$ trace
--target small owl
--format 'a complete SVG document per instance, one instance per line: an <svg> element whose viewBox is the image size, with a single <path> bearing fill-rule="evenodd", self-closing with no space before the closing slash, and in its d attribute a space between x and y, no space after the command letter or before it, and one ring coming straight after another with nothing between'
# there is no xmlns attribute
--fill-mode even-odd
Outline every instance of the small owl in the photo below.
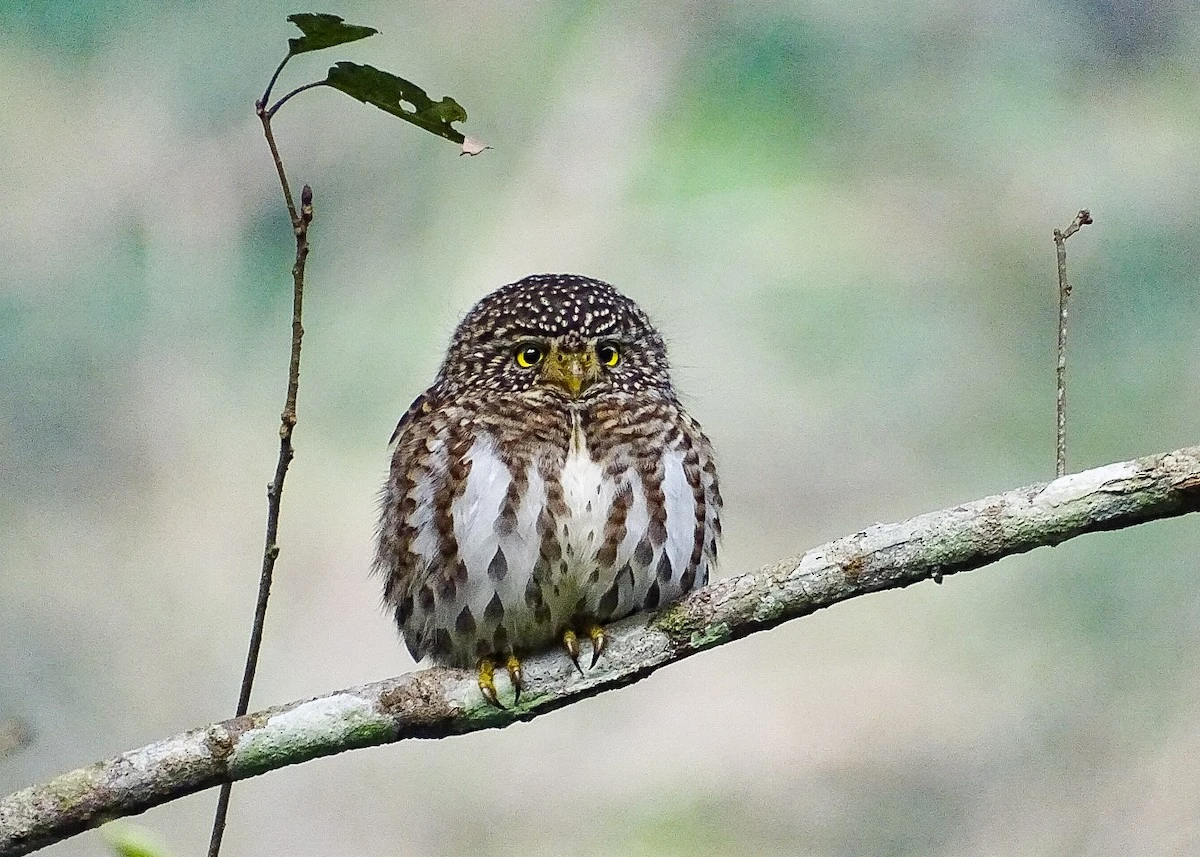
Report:
<svg viewBox="0 0 1200 857"><path fill-rule="evenodd" d="M576 275L534 275L498 289L480 300L458 325L434 383L413 402L396 427L390 474L383 492L376 567L384 579L384 597L414 658L478 669L480 689L490 702L499 705L493 674L500 664L507 669L517 700L521 689L520 656L558 641L579 669L580 638L590 639L593 667L605 648L604 624L641 610L657 608L706 583L716 559L721 502L712 447L697 422L685 412L670 381L664 341L643 311L609 284Z"/></svg>

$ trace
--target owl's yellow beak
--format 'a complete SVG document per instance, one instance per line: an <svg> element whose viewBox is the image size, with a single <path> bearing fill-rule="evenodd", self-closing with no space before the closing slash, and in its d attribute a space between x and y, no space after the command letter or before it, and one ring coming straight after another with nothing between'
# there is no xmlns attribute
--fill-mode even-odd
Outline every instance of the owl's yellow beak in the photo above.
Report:
<svg viewBox="0 0 1200 857"><path fill-rule="evenodd" d="M599 367L593 352L565 352L553 347L546 360L542 376L544 380L561 387L575 399L599 377Z"/></svg>

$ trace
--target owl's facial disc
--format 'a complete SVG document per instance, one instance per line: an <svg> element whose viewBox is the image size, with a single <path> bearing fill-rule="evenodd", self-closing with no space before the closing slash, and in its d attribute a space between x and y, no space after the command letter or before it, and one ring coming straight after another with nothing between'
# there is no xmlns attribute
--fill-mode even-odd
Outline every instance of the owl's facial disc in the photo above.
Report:
<svg viewBox="0 0 1200 857"><path fill-rule="evenodd" d="M541 376L543 381L561 387L573 398L577 398L600 377L600 367L597 361L594 349L589 348L582 351L561 350L557 344L552 344L549 353L545 358Z"/></svg>

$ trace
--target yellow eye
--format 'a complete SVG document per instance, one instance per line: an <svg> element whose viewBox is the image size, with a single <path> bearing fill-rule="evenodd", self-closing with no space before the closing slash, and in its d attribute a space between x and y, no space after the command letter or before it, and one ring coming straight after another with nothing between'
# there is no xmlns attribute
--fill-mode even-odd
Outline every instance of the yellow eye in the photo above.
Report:
<svg viewBox="0 0 1200 857"><path fill-rule="evenodd" d="M533 345L526 345L518 348L515 354L515 359L518 365L523 368L531 368L541 362L545 355L544 349L539 346Z"/></svg>
<svg viewBox="0 0 1200 857"><path fill-rule="evenodd" d="M620 359L619 351L615 345L611 344L605 344L598 347L597 352L598 361L602 364L609 367L613 367L617 365Z"/></svg>

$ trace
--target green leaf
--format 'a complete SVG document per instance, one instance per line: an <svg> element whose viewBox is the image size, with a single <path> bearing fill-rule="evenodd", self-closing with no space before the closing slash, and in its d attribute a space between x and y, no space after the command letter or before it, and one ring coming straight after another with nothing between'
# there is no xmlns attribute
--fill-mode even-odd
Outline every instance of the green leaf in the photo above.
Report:
<svg viewBox="0 0 1200 857"><path fill-rule="evenodd" d="M160 843L155 840L144 828L123 822L117 822L103 826L102 833L107 844L118 857L166 857L167 853Z"/></svg>
<svg viewBox="0 0 1200 857"><path fill-rule="evenodd" d="M288 16L287 20L296 25L305 35L301 37L289 39L289 56L322 49L362 39L377 34L377 30L366 26L346 24L340 16L323 13L296 13Z"/></svg>
<svg viewBox="0 0 1200 857"><path fill-rule="evenodd" d="M451 124L465 121L468 113L452 98L447 96L434 103L422 88L408 81L368 65L360 65L349 62L340 62L331 68L324 83L361 101L376 107L448 140L461 144L465 154L478 154L485 146L465 136Z"/></svg>

